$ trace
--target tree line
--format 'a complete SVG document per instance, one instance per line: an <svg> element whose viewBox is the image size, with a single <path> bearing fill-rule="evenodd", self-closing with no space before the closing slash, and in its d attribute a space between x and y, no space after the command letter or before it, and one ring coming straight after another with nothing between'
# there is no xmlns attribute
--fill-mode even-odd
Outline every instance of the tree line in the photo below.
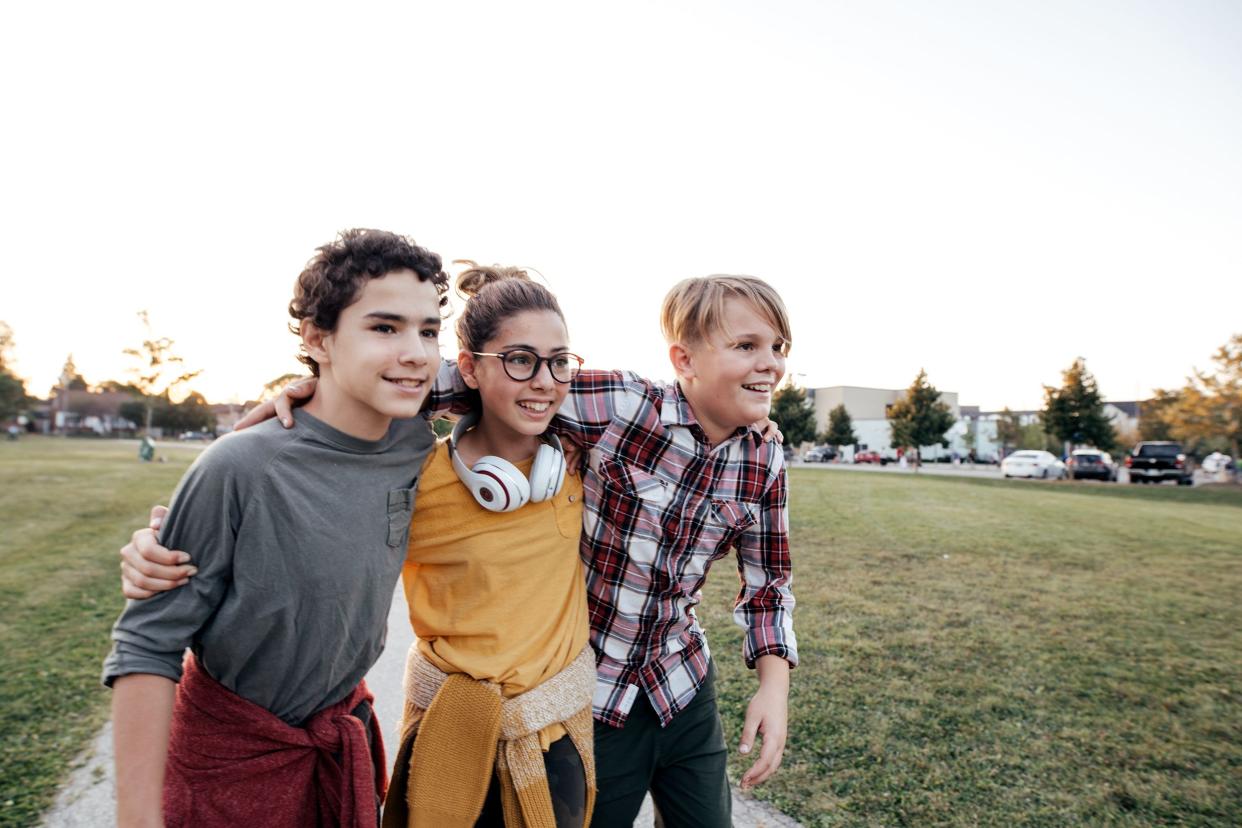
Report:
<svg viewBox="0 0 1242 828"><path fill-rule="evenodd" d="M1176 440L1191 454L1203 455L1219 449L1238 458L1242 432L1242 334L1236 334L1212 356L1213 369L1193 372L1179 389L1157 389L1150 400L1140 403L1138 433L1119 433L1107 415L1097 382L1080 356L1063 372L1060 386L1044 386L1044 403L1037 422L1023 424L1020 415L1005 407L998 416L996 441L1005 455L1012 449L1047 449L1059 454L1065 445L1094 447L1106 451L1125 449L1139 440ZM954 417L922 369L904 394L887 412L894 447L917 452L919 446L949 445L944 435L954 425ZM826 431L818 432L813 408L804 391L790 380L774 396L771 418L779 425L789 446L812 441L840 448L858 442L844 404L830 411ZM969 449L975 446L974 423L963 437Z"/></svg>
<svg viewBox="0 0 1242 828"><path fill-rule="evenodd" d="M184 360L174 351L174 340L153 333L148 313L144 310L138 313L146 335L139 347L124 349L123 353L131 360L130 378L126 380L109 380L92 385L78 372L72 354L67 358L57 387L67 391L113 392L128 395L130 399L120 404L116 415L148 431L155 428L176 432L191 431L215 431L215 417L208 402L200 393L192 391L175 403L172 398L174 392L202 373L185 369ZM26 390L25 382L12 371L11 354L14 347L13 331L0 320L0 420L9 420L23 414L32 415L32 407L36 401ZM79 414L88 415L105 413L88 400Z"/></svg>

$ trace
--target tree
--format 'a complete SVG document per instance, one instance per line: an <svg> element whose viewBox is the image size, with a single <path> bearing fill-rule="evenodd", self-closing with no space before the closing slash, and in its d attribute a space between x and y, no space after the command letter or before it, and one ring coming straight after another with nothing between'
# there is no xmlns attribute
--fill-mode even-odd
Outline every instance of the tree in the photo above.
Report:
<svg viewBox="0 0 1242 828"><path fill-rule="evenodd" d="M197 392L191 392L185 399L178 403L172 403L166 396L159 399L153 414L153 424L170 432L201 431L215 432L215 416L205 398Z"/></svg>
<svg viewBox="0 0 1242 828"><path fill-rule="evenodd" d="M940 401L940 392L927 381L925 370L921 370L900 400L889 407L888 418L892 434L892 445L915 451L916 468L920 461L919 448L937 443L947 448L948 442L943 435L954 425L954 418L949 406Z"/></svg>
<svg viewBox="0 0 1242 828"><path fill-rule="evenodd" d="M67 357L58 382L58 387L67 391L72 390L88 390L89 386L84 377L77 371L72 352Z"/></svg>
<svg viewBox="0 0 1242 828"><path fill-rule="evenodd" d="M1175 439L1170 423L1171 409L1180 402L1180 391L1174 390L1155 389L1151 399L1141 402L1139 406L1139 439L1146 441L1170 441Z"/></svg>
<svg viewBox="0 0 1242 828"><path fill-rule="evenodd" d="M819 438L822 442L839 450L842 446L855 445L858 439L852 427L852 419L843 404L839 404L829 412L827 431Z"/></svg>
<svg viewBox="0 0 1242 828"><path fill-rule="evenodd" d="M1041 414L1044 431L1056 437L1059 441L1073 445L1084 444L1108 451L1116 444L1116 436L1112 424L1104 412L1102 398L1095 379L1086 368L1084 358L1078 357L1062 375L1063 384L1060 388L1045 386L1045 406Z"/></svg>
<svg viewBox="0 0 1242 828"><path fill-rule="evenodd" d="M1010 448L1018 445L1021 439L1023 427L1018 414L1005 407L1001 411L996 423L996 439L1000 447L1001 458L1007 456Z"/></svg>
<svg viewBox="0 0 1242 828"><path fill-rule="evenodd" d="M174 341L167 337L157 337L153 334L147 310L137 312L147 335L140 349L124 349L123 353L136 359L139 363L130 371L134 376L134 384L141 391L145 405L144 425L146 432L151 430L158 397L169 398L173 389L197 376L201 371L183 371L184 360L173 352Z"/></svg>
<svg viewBox="0 0 1242 828"><path fill-rule="evenodd" d="M7 420L23 412L30 403L23 380L14 374L10 368L11 357L10 353L13 347L13 336L11 328L4 322L0 320L0 420Z"/></svg>
<svg viewBox="0 0 1242 828"><path fill-rule="evenodd" d="M114 380L107 380L96 385L96 391L101 392L126 393L136 398L141 397L142 393L141 389L131 382L125 382Z"/></svg>
<svg viewBox="0 0 1242 828"><path fill-rule="evenodd" d="M1236 334L1211 357L1216 366L1212 373L1196 371L1164 414L1174 434L1185 443L1195 442L1205 446L1222 441L1229 449L1233 457L1237 458L1242 447L1242 334Z"/></svg>
<svg viewBox="0 0 1242 828"><path fill-rule="evenodd" d="M807 401L805 390L797 386L789 379L774 395L770 417L778 425L784 436L785 445L794 446L815 439L814 407Z"/></svg>
<svg viewBox="0 0 1242 828"><path fill-rule="evenodd" d="M258 399L260 403L275 398L283 389L286 386L292 382L305 377L305 374L291 373L285 373L266 383Z"/></svg>
<svg viewBox="0 0 1242 828"><path fill-rule="evenodd" d="M1041 423L1033 422L1021 427L1020 436L1016 444L1018 448L1026 450L1046 450L1058 455L1063 449L1057 438L1045 432Z"/></svg>

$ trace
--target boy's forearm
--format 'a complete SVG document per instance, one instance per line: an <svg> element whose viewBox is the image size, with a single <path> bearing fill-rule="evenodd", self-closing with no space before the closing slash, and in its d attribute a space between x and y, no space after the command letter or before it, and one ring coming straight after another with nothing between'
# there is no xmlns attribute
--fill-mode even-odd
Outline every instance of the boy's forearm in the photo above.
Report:
<svg viewBox="0 0 1242 828"><path fill-rule="evenodd" d="M132 674L118 678L113 686L113 716L117 803L117 819L119 828L132 828L163 825L162 796L168 742L176 684L165 677L146 674Z"/></svg>
<svg viewBox="0 0 1242 828"><path fill-rule="evenodd" d="M763 655L756 660L756 667L761 692L775 693L787 698L789 689L791 668L789 662L783 657L776 655Z"/></svg>

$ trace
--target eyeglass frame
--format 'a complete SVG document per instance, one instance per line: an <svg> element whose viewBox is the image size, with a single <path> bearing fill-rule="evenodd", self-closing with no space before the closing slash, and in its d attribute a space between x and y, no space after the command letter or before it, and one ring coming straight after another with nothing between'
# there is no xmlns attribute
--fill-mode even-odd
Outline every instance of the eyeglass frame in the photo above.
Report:
<svg viewBox="0 0 1242 828"><path fill-rule="evenodd" d="M513 348L499 353L481 352L470 352L475 356L487 356L500 358L502 367L506 375L515 382L528 382L538 375L543 365L547 364L551 378L559 384L568 384L573 382L585 361L583 357L571 352L561 352L548 356L542 356L528 348ZM508 356L515 353L526 353L532 355L535 360L534 367L528 376L520 378L512 376L507 361ZM558 378L552 368L551 361L560 358L569 358L577 361L577 366L569 380L562 380Z"/></svg>

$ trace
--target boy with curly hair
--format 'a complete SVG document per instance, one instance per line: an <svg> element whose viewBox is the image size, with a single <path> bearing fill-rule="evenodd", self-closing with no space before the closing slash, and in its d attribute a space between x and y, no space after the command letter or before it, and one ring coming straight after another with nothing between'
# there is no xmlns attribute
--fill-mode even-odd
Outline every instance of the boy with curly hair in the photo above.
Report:
<svg viewBox="0 0 1242 828"><path fill-rule="evenodd" d="M195 550L197 573L189 586L128 604L114 627L112 651L104 663L104 682L112 688L120 826L375 826L387 774L383 748L362 678L383 651L390 597L402 569L418 470L434 444L431 429L417 416L439 368L438 336L447 283L439 257L404 237L376 230L350 230L323 247L300 274L289 310L303 345L303 360L318 378L319 394L297 414L299 429L287 430L272 422L225 437L204 451L182 478L163 526L162 542Z"/></svg>

